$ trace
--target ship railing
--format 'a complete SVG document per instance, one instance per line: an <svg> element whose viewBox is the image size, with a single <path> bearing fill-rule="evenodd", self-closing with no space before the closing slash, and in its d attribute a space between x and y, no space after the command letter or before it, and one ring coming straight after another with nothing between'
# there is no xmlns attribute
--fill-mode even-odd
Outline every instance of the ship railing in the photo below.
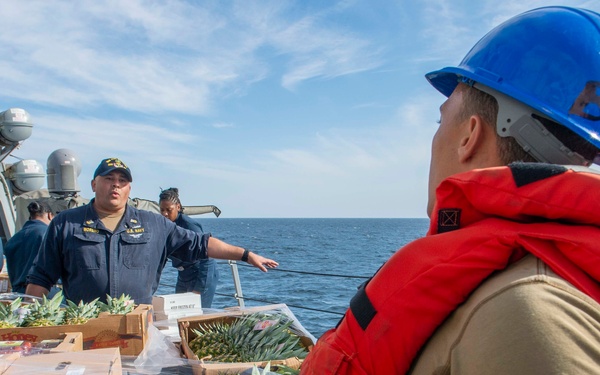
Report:
<svg viewBox="0 0 600 375"><path fill-rule="evenodd" d="M276 301L252 297L244 296L239 275L238 267L243 267L254 268L251 265L231 260L225 261L219 261L216 263L221 264L225 263L229 265L232 275L234 286L234 295L231 294L215 292L215 295L234 298L237 302L240 308L245 308L245 301L251 301L266 304L275 304L282 303L282 301ZM354 279L367 280L371 277L369 276L324 273L294 270L277 267L278 268L269 269L269 272L278 272L291 273L322 277L328 277ZM290 307L307 310L332 314L342 316L345 314L338 311L333 311L289 303L286 301L286 305ZM168 285L162 282L161 281L160 285L174 288L174 285Z"/></svg>
<svg viewBox="0 0 600 375"><path fill-rule="evenodd" d="M234 298L237 300L239 307L243 309L245 306L241 283L237 266L237 262L233 260L227 260L230 267L234 284L235 293Z"/></svg>

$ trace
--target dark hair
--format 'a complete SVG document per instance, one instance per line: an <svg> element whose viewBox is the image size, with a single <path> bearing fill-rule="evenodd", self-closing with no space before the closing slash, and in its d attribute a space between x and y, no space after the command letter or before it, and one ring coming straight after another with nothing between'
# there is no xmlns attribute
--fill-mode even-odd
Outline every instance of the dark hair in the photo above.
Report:
<svg viewBox="0 0 600 375"><path fill-rule="evenodd" d="M30 220L44 215L46 213L53 213L52 209L51 208L48 203L40 201L32 201L27 207L30 216L29 218Z"/></svg>
<svg viewBox="0 0 600 375"><path fill-rule="evenodd" d="M465 119L473 114L477 114L487 123L496 128L498 110L499 106L495 98L491 95L470 86L460 86L464 87L463 94L463 104L460 113L461 119ZM497 141L499 156L503 163L507 165L513 162L519 161L526 162L537 162L535 158L523 149L513 137L502 137L498 136Z"/></svg>
<svg viewBox="0 0 600 375"><path fill-rule="evenodd" d="M463 119L473 114L477 114L481 116L484 121L495 127L497 122L498 104L495 98L491 95L472 87L465 86L466 88L463 92L463 106L460 113ZM593 145L564 126L551 120L536 115L532 116L542 123L544 127L569 149L579 154L587 160L592 161L600 151ZM513 137L502 137L498 136L497 141L500 159L506 164L519 161L526 162L538 162L532 155L525 151Z"/></svg>
<svg viewBox="0 0 600 375"><path fill-rule="evenodd" d="M173 203L181 205L180 198L179 200L178 188L171 187L171 188L166 189L161 191L159 195L159 203L162 201L169 201ZM183 212L183 207L181 209Z"/></svg>

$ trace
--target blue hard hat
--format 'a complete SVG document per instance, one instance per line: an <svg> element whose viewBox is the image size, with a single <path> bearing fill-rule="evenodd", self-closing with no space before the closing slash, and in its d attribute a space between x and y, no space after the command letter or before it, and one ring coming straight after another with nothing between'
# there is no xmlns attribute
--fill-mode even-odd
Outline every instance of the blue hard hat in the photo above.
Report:
<svg viewBox="0 0 600 375"><path fill-rule="evenodd" d="M450 96L459 82L476 83L487 86L532 108L556 122L565 126L600 149L600 14L588 10L567 7L551 6L531 10L516 16L496 27L483 37L468 53L457 67L448 67L426 74L428 81L445 96Z"/></svg>

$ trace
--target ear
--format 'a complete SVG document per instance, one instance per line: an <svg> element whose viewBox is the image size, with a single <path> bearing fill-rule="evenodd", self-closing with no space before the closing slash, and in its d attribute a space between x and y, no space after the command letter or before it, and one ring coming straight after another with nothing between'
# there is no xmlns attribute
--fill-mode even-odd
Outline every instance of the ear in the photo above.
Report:
<svg viewBox="0 0 600 375"><path fill-rule="evenodd" d="M469 119L464 123L462 131L463 131L463 136L460 140L458 151L458 158L461 163L467 163L473 159L481 149L485 142L485 128L486 124L484 123L479 115L471 115Z"/></svg>
<svg viewBox="0 0 600 375"><path fill-rule="evenodd" d="M95 190L96 182L94 178L92 181L91 179L91 187L93 192L95 193Z"/></svg>

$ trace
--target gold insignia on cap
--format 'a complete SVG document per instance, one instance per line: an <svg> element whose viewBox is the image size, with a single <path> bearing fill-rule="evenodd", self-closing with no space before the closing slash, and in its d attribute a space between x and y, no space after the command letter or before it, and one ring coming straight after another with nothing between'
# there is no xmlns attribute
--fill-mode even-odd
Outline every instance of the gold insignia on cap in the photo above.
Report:
<svg viewBox="0 0 600 375"><path fill-rule="evenodd" d="M139 222L135 219L133 218L129 220L131 221L130 222L134 223L138 223Z"/></svg>
<svg viewBox="0 0 600 375"><path fill-rule="evenodd" d="M84 223L87 225L90 225L94 223L94 221L92 220L88 220Z"/></svg>
<svg viewBox="0 0 600 375"><path fill-rule="evenodd" d="M123 163L120 159L116 158L110 158L105 161L107 166L112 167L128 169L128 168L125 163Z"/></svg>

